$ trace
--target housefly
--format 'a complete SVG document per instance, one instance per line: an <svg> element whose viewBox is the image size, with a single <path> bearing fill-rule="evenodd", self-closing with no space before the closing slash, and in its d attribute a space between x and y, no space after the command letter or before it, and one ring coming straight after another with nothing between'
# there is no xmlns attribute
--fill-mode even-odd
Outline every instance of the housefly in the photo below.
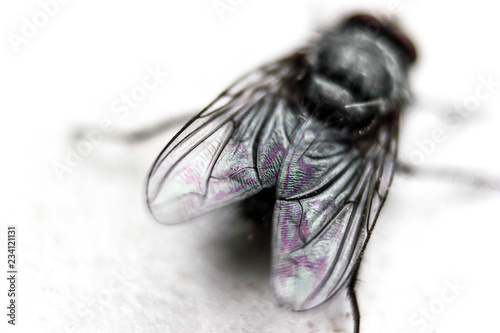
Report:
<svg viewBox="0 0 500 333"><path fill-rule="evenodd" d="M147 201L151 212L158 221L168 224L181 223L225 207L253 204L254 212L271 222L271 286L279 303L298 311L314 308L341 291L346 292L355 322L355 331L359 331L359 314L354 289L357 271L363 252L388 193L395 167L400 112L409 101L408 70L417 57L413 44L397 27L367 15L355 15L327 29L307 46L282 59L255 70L232 85L196 116L167 144L152 167L147 183Z"/></svg>

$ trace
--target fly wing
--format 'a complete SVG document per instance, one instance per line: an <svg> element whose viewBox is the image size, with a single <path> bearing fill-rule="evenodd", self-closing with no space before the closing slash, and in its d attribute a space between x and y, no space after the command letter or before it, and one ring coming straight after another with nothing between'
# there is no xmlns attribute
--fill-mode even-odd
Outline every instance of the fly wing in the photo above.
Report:
<svg viewBox="0 0 500 333"><path fill-rule="evenodd" d="M397 117L392 120L382 123L374 140L367 142L361 147L352 142L336 139L318 123L311 119L304 122L298 131L286 156L277 183L277 199L273 219L273 242L272 285L279 301L290 306L295 310L306 310L321 304L334 295L349 279L360 258L387 194L392 178L396 152L397 128Z"/></svg>
<svg viewBox="0 0 500 333"><path fill-rule="evenodd" d="M147 199L150 210L156 219L163 223L173 223L182 222L202 215L210 211L236 203L256 193L265 188L274 186L282 159L290 143L289 139L297 121L289 103L283 97L283 87L292 72L292 61L285 59L256 71L243 78L223 93L210 105L184 127L165 148L154 163L147 182Z"/></svg>

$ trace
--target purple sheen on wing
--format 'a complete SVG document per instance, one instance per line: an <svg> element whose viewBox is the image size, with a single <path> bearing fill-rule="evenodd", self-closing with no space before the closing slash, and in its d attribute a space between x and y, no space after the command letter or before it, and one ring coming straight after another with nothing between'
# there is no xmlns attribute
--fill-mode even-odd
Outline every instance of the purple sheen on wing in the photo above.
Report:
<svg viewBox="0 0 500 333"><path fill-rule="evenodd" d="M179 216L175 216L172 212L180 210L184 210L184 207L174 208L171 204L178 204L179 197L198 197L198 202L206 193L211 167L215 160L214 156L218 155L224 147L226 139L232 132L232 125L228 123L202 142L192 150L192 154L189 154L178 160L169 164L167 160L162 161L163 165L157 168L150 176L148 187L148 200L151 211L157 220L164 223L175 223ZM175 158L170 155L165 158ZM193 203L186 207L192 207ZM166 169L167 165L172 167ZM163 184L169 184L164 187Z"/></svg>
<svg viewBox="0 0 500 333"><path fill-rule="evenodd" d="M277 206L277 219L274 243L279 246L274 249L273 262L273 286L279 300L283 303L290 304L294 310L303 310L321 304L327 298L315 297L317 289L328 283L333 284L333 291L344 283L344 273L348 262L337 261L337 256L340 252L342 245L342 238L346 233L348 222L353 210L353 204L348 204L331 220L327 226L308 243L304 243L299 234L299 229L295 226L292 218L299 210L296 203L280 201Z"/></svg>
<svg viewBox="0 0 500 333"><path fill-rule="evenodd" d="M375 142L363 153L355 149L340 148L326 149L336 141L321 136L322 131L314 131L315 123L311 120L306 120L299 129L284 159L277 185L277 202L275 208L273 226L273 261L272 284L278 299L281 303L290 305L294 310L305 310L320 305L344 286L349 279L368 237L370 228L381 206L381 201L376 190L381 180L383 187L389 184L395 155L383 155L387 151L386 142ZM395 140L395 135L392 133L382 138ZM315 149L319 146L323 146L322 155Z"/></svg>
<svg viewBox="0 0 500 333"><path fill-rule="evenodd" d="M240 202L266 187L274 186L284 156L290 143L287 136L296 122L294 114L283 102L262 88L262 84L275 84L276 78L259 81L265 71L247 76L231 88L196 118L191 121L188 126L173 139L160 155L152 169L148 182L147 192L150 209L157 220L164 223L184 222L208 212ZM282 122L286 115L287 122Z"/></svg>

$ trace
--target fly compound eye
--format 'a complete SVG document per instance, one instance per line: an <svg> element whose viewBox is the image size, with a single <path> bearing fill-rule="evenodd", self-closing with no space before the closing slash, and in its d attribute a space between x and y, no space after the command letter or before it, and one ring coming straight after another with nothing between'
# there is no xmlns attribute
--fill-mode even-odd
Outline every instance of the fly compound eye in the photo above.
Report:
<svg viewBox="0 0 500 333"><path fill-rule="evenodd" d="M416 49L413 43L401 30L394 22L380 20L372 16L364 14L358 14L352 16L344 21L344 26L350 26L363 28L364 32L368 35L374 37L380 36L385 38L390 41L400 49L406 56L410 65L415 62L417 58L417 54Z"/></svg>

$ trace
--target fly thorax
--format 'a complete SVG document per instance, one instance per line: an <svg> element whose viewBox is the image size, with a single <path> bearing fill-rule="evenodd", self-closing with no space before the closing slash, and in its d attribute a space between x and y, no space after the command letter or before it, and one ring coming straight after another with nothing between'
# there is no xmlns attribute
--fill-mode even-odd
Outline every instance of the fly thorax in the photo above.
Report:
<svg viewBox="0 0 500 333"><path fill-rule="evenodd" d="M371 103L364 103L358 99L352 92L340 83L322 75L318 74L311 76L308 85L307 94L311 103L312 112L317 117L335 126L337 124L343 127L349 127L356 128L363 127L370 123L374 117L378 114L382 100Z"/></svg>

